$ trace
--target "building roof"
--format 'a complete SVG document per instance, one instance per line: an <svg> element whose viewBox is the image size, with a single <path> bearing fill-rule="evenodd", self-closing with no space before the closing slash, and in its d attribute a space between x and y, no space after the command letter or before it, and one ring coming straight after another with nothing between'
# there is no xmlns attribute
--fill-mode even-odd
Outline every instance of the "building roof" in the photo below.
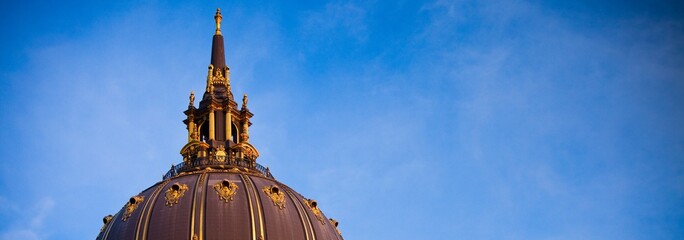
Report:
<svg viewBox="0 0 684 240"><path fill-rule="evenodd" d="M235 169L224 170L205 169L180 175L159 182L130 199L119 212L107 220L97 239L342 239L337 230L335 220L329 219L320 210L316 201L304 197L287 186L273 179Z"/></svg>

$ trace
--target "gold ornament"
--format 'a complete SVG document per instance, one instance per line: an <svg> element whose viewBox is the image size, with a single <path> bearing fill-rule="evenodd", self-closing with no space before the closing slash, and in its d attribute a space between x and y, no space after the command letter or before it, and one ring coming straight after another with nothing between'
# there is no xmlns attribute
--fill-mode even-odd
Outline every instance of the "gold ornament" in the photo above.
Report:
<svg viewBox="0 0 684 240"><path fill-rule="evenodd" d="M232 201L234 196L235 195L238 188L238 187L235 183L231 182L226 179L223 180L223 181L216 183L213 187L216 191L220 199L228 203L229 200Z"/></svg>
<svg viewBox="0 0 684 240"><path fill-rule="evenodd" d="M340 234L341 236L341 233L339 229L338 230L338 226L339 222L332 218L329 218L330 222L334 225L336 230L339 236Z"/></svg>
<svg viewBox="0 0 684 240"><path fill-rule="evenodd" d="M166 204L167 206L171 207L174 205L179 203L179 199L184 196L184 192L189 189L188 188L186 184L179 183L175 183L168 189L167 190L165 194Z"/></svg>
<svg viewBox="0 0 684 240"><path fill-rule="evenodd" d="M264 186L262 190L266 193L269 198L273 201L274 205L278 207L279 209L283 209L285 206L285 195L277 186L273 185L271 186Z"/></svg>
<svg viewBox="0 0 684 240"><path fill-rule="evenodd" d="M219 162L225 162L227 154L223 145L219 145L217 148L217 151L215 152L216 160Z"/></svg>
<svg viewBox="0 0 684 240"><path fill-rule="evenodd" d="M126 221L132 214L133 212L144 199L144 197L142 196L133 196L135 197L131 197L125 207L125 211L122 217L122 221Z"/></svg>
<svg viewBox="0 0 684 240"><path fill-rule="evenodd" d="M106 228L108 224L113 218L113 216L112 215L108 215L103 218L103 220L104 224L101 229L100 232L103 232Z"/></svg>
<svg viewBox="0 0 684 240"><path fill-rule="evenodd" d="M220 10L220 8L217 8L216 13L214 19L215 17L216 26L216 30L215 35L221 35L220 26L222 20L222 16Z"/></svg>
<svg viewBox="0 0 684 240"><path fill-rule="evenodd" d="M317 207L317 203L315 200L311 199L305 199L304 202L312 211L319 221L324 225L325 225L320 209Z"/></svg>
<svg viewBox="0 0 684 240"><path fill-rule="evenodd" d="M195 98L194 91L191 91L189 99L189 106L193 106L194 104Z"/></svg>

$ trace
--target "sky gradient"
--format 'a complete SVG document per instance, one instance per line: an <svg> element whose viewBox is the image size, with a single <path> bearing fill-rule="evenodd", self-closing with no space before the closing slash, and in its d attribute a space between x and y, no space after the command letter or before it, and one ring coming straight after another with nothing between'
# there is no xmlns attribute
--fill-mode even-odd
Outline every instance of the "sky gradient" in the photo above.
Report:
<svg viewBox="0 0 684 240"><path fill-rule="evenodd" d="M227 63L231 69L231 83L236 97L247 92L253 117L249 140L261 153L258 163L269 167L276 178L309 198L316 199L325 215L339 220L344 239L684 239L684 15L684 4L673 1L540 1L536 0L468 1L304 1L292 2L176 1L53 1L28 3L0 2L0 26L4 33L0 45L0 111L3 121L0 175L0 239L94 239L105 215L117 212L130 197L159 181L170 165L182 162L179 151L187 139L182 119L190 91L201 92L205 85L216 7L222 8Z"/></svg>

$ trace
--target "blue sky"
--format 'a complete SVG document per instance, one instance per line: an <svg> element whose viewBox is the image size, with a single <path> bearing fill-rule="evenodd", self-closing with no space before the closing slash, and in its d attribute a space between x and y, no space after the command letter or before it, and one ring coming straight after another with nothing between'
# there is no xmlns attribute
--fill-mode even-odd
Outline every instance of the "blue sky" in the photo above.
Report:
<svg viewBox="0 0 684 240"><path fill-rule="evenodd" d="M182 161L178 152L186 139L182 113L190 91L204 90L216 6L222 8L227 63L231 68L234 95L248 94L254 115L250 141L262 152L258 162L271 168L276 178L316 201L327 216L338 219L345 239L684 239L684 40L683 4L675 1L439 1L401 1L263 2L195 1L58 1L28 3L0 2L0 24L3 34L0 46L0 113L3 119L0 206L0 239L93 239L99 231L102 217L118 211L127 199L160 180L170 165Z"/></svg>

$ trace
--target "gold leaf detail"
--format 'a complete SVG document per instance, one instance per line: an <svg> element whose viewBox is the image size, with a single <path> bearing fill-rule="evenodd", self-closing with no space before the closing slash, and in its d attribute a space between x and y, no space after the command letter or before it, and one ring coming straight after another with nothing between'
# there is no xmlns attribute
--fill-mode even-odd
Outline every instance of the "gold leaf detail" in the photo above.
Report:
<svg viewBox="0 0 684 240"><path fill-rule="evenodd" d="M269 198L273 201L274 205L278 207L279 209L283 209L285 206L285 195L277 186L273 185L271 186L264 186L262 190L266 193Z"/></svg>
<svg viewBox="0 0 684 240"><path fill-rule="evenodd" d="M216 190L216 191L220 199L228 203L229 199L231 201L233 200L233 196L236 194L238 187L235 183L231 182L226 179L222 180L224 181L218 182L212 187Z"/></svg>
<svg viewBox="0 0 684 240"><path fill-rule="evenodd" d="M104 224L101 229L100 232L103 232L106 228L108 224L113 218L113 216L112 215L108 215L103 218L103 220Z"/></svg>
<svg viewBox="0 0 684 240"><path fill-rule="evenodd" d="M132 214L134 211L138 206L144 199L144 197L142 196L133 196L135 197L131 197L128 203L127 203L125 207L125 211L122 217L122 221L126 221Z"/></svg>
<svg viewBox="0 0 684 240"><path fill-rule="evenodd" d="M185 184L179 183L175 183L168 189L167 190L165 194L166 204L167 206L171 207L174 205L179 203L179 199L183 196L186 190L188 190L188 186Z"/></svg>
<svg viewBox="0 0 684 240"><path fill-rule="evenodd" d="M339 236L340 234L341 236L341 233L339 229L338 230L338 226L339 222L332 218L329 218L330 222L334 225L336 230Z"/></svg>
<svg viewBox="0 0 684 240"><path fill-rule="evenodd" d="M325 225L320 209L317 207L317 203L315 200L311 199L305 199L304 202L312 211L319 221L324 225Z"/></svg>

